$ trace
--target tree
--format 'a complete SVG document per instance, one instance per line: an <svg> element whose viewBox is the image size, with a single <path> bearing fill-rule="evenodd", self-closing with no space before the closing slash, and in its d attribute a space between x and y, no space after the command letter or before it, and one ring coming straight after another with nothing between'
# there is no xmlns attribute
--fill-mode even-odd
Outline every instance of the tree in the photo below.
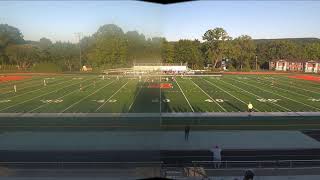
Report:
<svg viewBox="0 0 320 180"><path fill-rule="evenodd" d="M187 40L179 40L174 46L174 53L175 51L174 58L174 62L179 63L188 63L193 69L196 68L203 67L203 63L201 55L200 46L200 42L196 40L195 41Z"/></svg>
<svg viewBox="0 0 320 180"><path fill-rule="evenodd" d="M97 32L93 35L95 43L93 50L89 52L91 58L88 60L95 61L98 66L109 67L118 67L125 66L127 63L127 53L128 43L126 38L121 28L117 26L112 24L108 24L100 27ZM96 59L91 59L93 57Z"/></svg>
<svg viewBox="0 0 320 180"><path fill-rule="evenodd" d="M67 42L57 42L55 43L54 43L52 48L51 51L52 56L55 63L60 64L65 70L72 71L76 68L76 69L80 69L79 58L79 51L78 47L74 44Z"/></svg>
<svg viewBox="0 0 320 180"><path fill-rule="evenodd" d="M208 30L203 36L203 41L204 39L206 44L207 43L209 48L208 49L207 56L211 59L213 66L213 68L216 68L216 65L223 59L226 54L228 43L230 43L231 37L229 37L227 32L222 28L216 28L214 29Z"/></svg>
<svg viewBox="0 0 320 180"><path fill-rule="evenodd" d="M15 44L20 44L24 42L22 32L21 34L20 30L12 26L10 26L6 24L0 24L0 60L1 64L9 63L10 60L8 58L5 53L5 48L6 50L7 46Z"/></svg>
<svg viewBox="0 0 320 180"><path fill-rule="evenodd" d="M238 66L242 71L244 67L248 69L249 69L253 66L254 62L253 64L255 55L255 45L251 37L247 35L243 35L238 37L233 40L233 47L234 51L233 52L233 56L236 61L235 62L236 66ZM251 67L250 66L251 63Z"/></svg>
<svg viewBox="0 0 320 180"><path fill-rule="evenodd" d="M166 40L167 39L164 39L161 46L161 56L162 62L169 63L173 63L174 61L174 45Z"/></svg>
<svg viewBox="0 0 320 180"><path fill-rule="evenodd" d="M41 38L39 41L38 45L40 49L39 57L42 62L48 62L52 61L52 58L50 53L50 49L51 49L53 45L50 39L45 38Z"/></svg>
<svg viewBox="0 0 320 180"><path fill-rule="evenodd" d="M2 49L6 47L10 44L20 44L24 42L22 32L21 34L20 30L12 26L10 26L6 24L0 24L0 49Z"/></svg>
<svg viewBox="0 0 320 180"><path fill-rule="evenodd" d="M32 64L38 61L39 53L39 48L33 45L27 44L23 44L21 45L9 45L6 49L6 54L9 58L11 60L11 64L15 64L17 65L19 69L27 70Z"/></svg>

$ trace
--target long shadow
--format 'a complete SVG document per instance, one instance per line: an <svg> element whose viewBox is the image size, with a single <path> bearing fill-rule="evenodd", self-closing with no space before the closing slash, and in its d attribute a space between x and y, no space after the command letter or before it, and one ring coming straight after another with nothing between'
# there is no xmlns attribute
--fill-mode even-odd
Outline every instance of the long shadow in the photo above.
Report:
<svg viewBox="0 0 320 180"><path fill-rule="evenodd" d="M231 103L227 101L224 101L225 103L232 107L241 112L242 110L238 107Z"/></svg>
<svg viewBox="0 0 320 180"><path fill-rule="evenodd" d="M155 80L157 79L157 77L149 78L148 81L143 81L147 78L146 77L142 79L141 83L140 81L136 87L135 93L136 95L133 103L132 106L129 111L131 113L159 113L160 109L159 105L160 97L160 88L152 87L150 86L155 85L159 82ZM151 82L153 78L154 82Z"/></svg>

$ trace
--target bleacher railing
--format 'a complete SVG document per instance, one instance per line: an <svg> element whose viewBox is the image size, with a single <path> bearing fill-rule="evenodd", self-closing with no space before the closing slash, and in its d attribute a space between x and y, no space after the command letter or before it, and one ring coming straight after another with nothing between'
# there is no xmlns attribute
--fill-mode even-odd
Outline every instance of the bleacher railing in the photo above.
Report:
<svg viewBox="0 0 320 180"><path fill-rule="evenodd" d="M264 160L262 161L192 161L192 166L194 167L215 168L221 169L234 168L301 168L316 167L320 167L320 160Z"/></svg>

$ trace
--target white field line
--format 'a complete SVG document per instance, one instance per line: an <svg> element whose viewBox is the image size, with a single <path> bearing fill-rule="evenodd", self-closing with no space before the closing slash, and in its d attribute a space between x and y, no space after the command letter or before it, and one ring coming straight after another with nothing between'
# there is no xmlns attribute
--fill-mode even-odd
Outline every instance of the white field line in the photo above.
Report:
<svg viewBox="0 0 320 180"><path fill-rule="evenodd" d="M24 85L32 83L34 83L38 80L42 80L41 78L37 79L39 78L31 79L33 78L28 78L27 80L23 80L13 81L5 82L4 81L3 86L0 86L0 90L4 90L10 88L15 84L18 85L22 84ZM13 92L11 91L8 92L3 94L6 94L10 92ZM6 83L8 84L5 84Z"/></svg>
<svg viewBox="0 0 320 180"><path fill-rule="evenodd" d="M96 112L101 108L114 96L123 88L127 85L129 81L128 81L122 86L113 94L101 105L94 111Z"/></svg>
<svg viewBox="0 0 320 180"><path fill-rule="evenodd" d="M43 89L47 87L41 87L43 88L33 90L31 91L26 92L22 94L19 94L11 97L9 98L14 98L22 96L26 94L38 91ZM50 85L53 86L54 86L62 84L66 82L72 81L72 79L68 81L63 81L63 79L60 81L62 81L61 83ZM20 90L18 86L17 91L21 91L21 90L26 88L38 86L39 85L35 85L33 86L29 86L21 89ZM11 92L5 93L3 94L7 94L14 91L9 91ZM58 81L58 82L61 80L55 80L57 81L53 81L56 82Z"/></svg>
<svg viewBox="0 0 320 180"><path fill-rule="evenodd" d="M202 78L204 80L210 84L214 86L228 94L236 99L246 105L248 104L246 103L240 99L233 95L227 91L218 86L211 82L207 80ZM260 111L259 109L255 108L253 109L257 109L255 110Z"/></svg>
<svg viewBox="0 0 320 180"><path fill-rule="evenodd" d="M135 101L137 97L140 93L142 89L142 87L140 87L139 90L136 95L135 95L133 100L129 107L128 112L132 109L131 108L135 102Z"/></svg>
<svg viewBox="0 0 320 180"><path fill-rule="evenodd" d="M193 80L190 79L190 81L192 81L192 83L196 86L206 95L214 102L224 111L227 112L227 110L221 106L218 102L214 101L216 100L214 99L208 94L199 86L195 83L194 82Z"/></svg>
<svg viewBox="0 0 320 180"><path fill-rule="evenodd" d="M30 84L32 83L32 85L26 86L22 88L19 88L19 86L17 86L18 91L22 91L21 90L33 87L40 86L40 87L43 86L43 82L41 80L43 79L36 79L39 80L39 84L41 85L37 85L35 84L36 82L35 78L33 81L32 79L32 82L28 82L25 84ZM50 85L52 83L58 82L61 80L57 80L55 79L54 81L50 81ZM2 94L8 94L14 92L14 90L10 90L12 91L9 91L5 93ZM17 97L21 95L16 95L18 96L14 96L12 97ZM62 80L65 78L60 79ZM29 93L27 92L28 93L23 93L25 94ZM11 87L6 87L9 88ZM33 91L28 91L31 92Z"/></svg>
<svg viewBox="0 0 320 180"><path fill-rule="evenodd" d="M320 85L316 83L315 82L301 79L298 79L286 77L287 78L282 77L278 77L279 80L282 80L287 82L288 78L289 80L289 81L293 82L297 82L300 81L302 83L310 85ZM316 87L312 86L312 88L319 89L320 91L320 87Z"/></svg>
<svg viewBox="0 0 320 180"><path fill-rule="evenodd" d="M64 96L62 96L56 99L60 99L65 97L69 95L79 91L79 89L75 89L75 90L63 95ZM26 113L30 113L47 105L49 104L43 104L39 106L38 107L31 110ZM92 79L88 79L74 84L75 86L75 84L79 84L90 80L94 79L93 77ZM83 88L91 86L91 84L88 85Z"/></svg>
<svg viewBox="0 0 320 180"><path fill-rule="evenodd" d="M295 86L288 84L287 81L282 81L285 82L286 82L286 84L282 84L280 85L285 85L285 86L298 89L303 90L309 92L315 93L316 94L320 94L319 92L314 91L306 89L305 89ZM278 80L281 81L283 80ZM320 89L319 90L320 92Z"/></svg>
<svg viewBox="0 0 320 180"><path fill-rule="evenodd" d="M230 83L226 82L222 80L219 81L223 81L222 82L237 88L243 90L243 91L253 95L259 98L263 98L260 96L255 94L245 90L246 89L243 89ZM291 112L293 111L289 109L273 102L270 102L273 104L288 111L292 111ZM241 83L242 82L234 79L231 79L237 81Z"/></svg>
<svg viewBox="0 0 320 180"><path fill-rule="evenodd" d="M194 111L194 110L191 105L189 101L185 95L177 80L174 81L177 83L177 84L180 90L188 104L192 111L193 113Z"/></svg>
<svg viewBox="0 0 320 180"><path fill-rule="evenodd" d="M58 89L56 89L47 93L43 94L40 95L27 100L23 101L19 103L17 103L13 105L0 109L0 111L2 111L13 107L24 103L27 102L28 102L34 99L50 94L60 90L66 87L68 87L73 85L75 84L70 84L72 85L65 86ZM62 84L73 80L68 80L70 81L67 81L60 83L59 84ZM55 86L58 85L58 84L55 84Z"/></svg>
<svg viewBox="0 0 320 180"><path fill-rule="evenodd" d="M85 99L91 96L92 95L93 95L102 89L106 87L112 83L116 81L114 80L104 86L100 88L86 96L75 102L60 112L61 113L62 113L69 109L75 105L79 103Z"/></svg>
<svg viewBox="0 0 320 180"><path fill-rule="evenodd" d="M318 109L316 110L320 111L320 109L316 107L309 105L299 101L297 101L288 97L278 94L274 93L275 92L270 91L260 88L257 86L253 86L253 85L242 82L242 83L250 86L255 87L263 91L274 94L281 97L295 102L306 106L310 107L314 109Z"/></svg>
<svg viewBox="0 0 320 180"><path fill-rule="evenodd" d="M297 93L293 91L289 91L289 90L274 86L272 87L275 88L282 90L283 91L284 91L295 94L301 96L308 98L314 98L309 96L308 96L298 93ZM255 82L260 84L267 85L261 82Z"/></svg>

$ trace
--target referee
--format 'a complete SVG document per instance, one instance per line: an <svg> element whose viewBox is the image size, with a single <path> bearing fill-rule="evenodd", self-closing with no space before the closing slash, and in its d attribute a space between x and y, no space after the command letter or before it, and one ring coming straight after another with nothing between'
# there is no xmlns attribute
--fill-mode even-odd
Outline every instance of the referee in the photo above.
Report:
<svg viewBox="0 0 320 180"><path fill-rule="evenodd" d="M249 102L248 107L248 112L252 112L253 110L253 106L251 102Z"/></svg>

